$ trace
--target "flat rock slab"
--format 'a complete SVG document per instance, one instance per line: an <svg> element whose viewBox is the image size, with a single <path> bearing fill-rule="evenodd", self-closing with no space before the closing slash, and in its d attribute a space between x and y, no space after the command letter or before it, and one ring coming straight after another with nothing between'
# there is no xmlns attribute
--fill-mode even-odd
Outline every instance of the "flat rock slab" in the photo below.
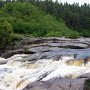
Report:
<svg viewBox="0 0 90 90"><path fill-rule="evenodd" d="M23 39L22 41L18 42L14 45L13 45L11 50L7 50L6 53L2 53L1 56L1 57L8 58L12 56L12 55L19 54L24 54L22 53L27 54L35 54L41 52L41 53L44 52L48 52L52 53L49 51L53 51L51 52L56 51L56 53L58 49L59 52L58 53L62 52L60 50L61 48L68 49L85 49L90 48L90 38L85 38L71 39L66 38L62 37L62 38L53 37L51 38L33 38ZM57 50L55 49L56 47L57 49Z"/></svg>
<svg viewBox="0 0 90 90"><path fill-rule="evenodd" d="M23 90L83 90L83 86L84 84L85 78L80 78L82 79L66 79L54 80L50 80L45 82L39 81L32 83L26 86Z"/></svg>
<svg viewBox="0 0 90 90"><path fill-rule="evenodd" d="M31 45L38 45L39 44L47 43L49 46L60 46L60 44L64 44L65 43L65 46L67 46L67 44L71 45L71 46L74 46L73 49L75 46L77 47L77 46L80 46L78 48L89 48L90 47L90 38L84 38L82 37L82 38L78 38L78 39L69 39L69 38L64 38L64 37L58 38L58 37L51 37L51 38L26 38L19 42L15 43L15 45L11 47L15 49L18 49L18 48L23 48L23 46L27 46L30 45L31 46ZM57 43L57 44L50 44L50 43ZM62 46L62 45L61 45Z"/></svg>

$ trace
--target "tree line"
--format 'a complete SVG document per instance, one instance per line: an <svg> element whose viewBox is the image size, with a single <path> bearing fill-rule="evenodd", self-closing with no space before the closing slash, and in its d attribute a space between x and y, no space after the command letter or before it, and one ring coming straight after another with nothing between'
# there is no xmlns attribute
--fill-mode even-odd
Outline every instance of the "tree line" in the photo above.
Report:
<svg viewBox="0 0 90 90"><path fill-rule="evenodd" d="M75 38L81 36L83 36L90 37L90 16L90 6L87 4L85 4L81 6L78 5L80 4L75 4L71 5L67 3L63 4L58 2L59 1L54 2L51 0L43 0L45 1L39 0L11 0L13 1L9 0L3 1L1 0L0 3L0 41L3 43L0 43L0 49L5 49L5 47L13 42L13 41L21 39L21 35L29 36L34 37L59 37L63 36L71 38Z"/></svg>
<svg viewBox="0 0 90 90"><path fill-rule="evenodd" d="M26 0L29 2L38 7L45 12L51 14L51 15L56 17L57 21L58 20L61 18L63 19L65 23L69 28L79 32L84 36L88 36L86 37L90 36L90 4L84 3L85 4L80 6L79 3L73 3L72 5L67 3L67 2L63 4L63 3L58 2L58 0L56 0L54 3L53 0L43 0L45 1L39 0ZM21 0L17 0L19 1Z"/></svg>
<svg viewBox="0 0 90 90"><path fill-rule="evenodd" d="M57 21L58 20L62 18L67 26L71 29L79 32L83 34L82 35L86 36L90 36L89 34L90 30L90 4L86 4L85 2L85 4L80 6L78 3L71 4L73 5L67 3L67 2L63 4L59 2L58 1L58 0L55 1L55 2L52 0L6 0L6 2L2 1L0 1L0 7L2 7L4 3L7 3L12 1L13 2L17 2L15 1L20 2L24 3L22 2L27 2L32 4L38 8L42 10L48 14L48 13L53 16L56 17Z"/></svg>
<svg viewBox="0 0 90 90"><path fill-rule="evenodd" d="M78 32L71 30L67 27L62 19L60 20L58 20L54 17L49 14L48 14L44 12L40 9L36 7L30 3L25 2L21 3L23 2L12 2L14 3L10 2L5 2L5 3L0 9L0 41L3 43L0 43L0 49L4 49L8 46L6 45L14 44L12 43L16 40L18 40L22 39L22 34L23 36L38 37L51 37L51 36L55 37L59 37L63 36L67 37L74 38L78 36Z"/></svg>

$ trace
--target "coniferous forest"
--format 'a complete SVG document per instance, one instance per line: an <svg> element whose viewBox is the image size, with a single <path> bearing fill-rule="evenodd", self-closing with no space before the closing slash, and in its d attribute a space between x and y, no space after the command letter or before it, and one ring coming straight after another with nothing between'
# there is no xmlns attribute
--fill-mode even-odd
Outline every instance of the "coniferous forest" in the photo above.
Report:
<svg viewBox="0 0 90 90"><path fill-rule="evenodd" d="M51 0L16 0L5 0L7 1L0 0L0 40L2 43L0 46L1 49L5 47L8 43L9 44L15 40L19 39L20 37L20 35L28 35L32 37L61 37L63 36L71 38L76 38L82 36L86 37L90 37L90 4L79 5L78 3L75 3L71 5L67 3L67 2L63 4L59 2L57 0L54 2Z"/></svg>

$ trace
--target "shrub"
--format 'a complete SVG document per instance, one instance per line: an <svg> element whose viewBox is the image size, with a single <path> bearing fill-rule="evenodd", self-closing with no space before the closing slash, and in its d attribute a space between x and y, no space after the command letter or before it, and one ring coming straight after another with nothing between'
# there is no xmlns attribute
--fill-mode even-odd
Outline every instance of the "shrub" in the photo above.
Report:
<svg viewBox="0 0 90 90"><path fill-rule="evenodd" d="M67 37L74 38L78 37L78 33L76 31L72 30L67 27L62 19L57 20L57 19L49 14L47 14L42 11L36 7L29 3L21 3L16 2L12 3L9 3L7 4L3 7L2 8L0 14L3 18L4 16L8 22L12 25L14 33L23 34L27 34L34 37L48 37L46 36L50 37L48 36L57 37L65 36ZM17 40L18 38L16 37L12 40Z"/></svg>
<svg viewBox="0 0 90 90"><path fill-rule="evenodd" d="M90 30L83 29L80 33L80 36L89 37L90 37Z"/></svg>
<svg viewBox="0 0 90 90"><path fill-rule="evenodd" d="M13 32L13 30L11 24L7 22L4 18L0 18L0 49L2 49L6 48L6 46L10 44L12 41L12 39L11 35Z"/></svg>

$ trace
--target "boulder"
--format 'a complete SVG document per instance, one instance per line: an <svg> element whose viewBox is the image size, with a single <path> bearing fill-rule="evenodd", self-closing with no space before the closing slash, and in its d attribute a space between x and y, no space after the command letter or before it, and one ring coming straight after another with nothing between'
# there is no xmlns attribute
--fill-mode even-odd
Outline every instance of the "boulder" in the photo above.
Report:
<svg viewBox="0 0 90 90"><path fill-rule="evenodd" d="M90 73L86 73L81 75L77 78L84 78L89 79L90 77Z"/></svg>
<svg viewBox="0 0 90 90"><path fill-rule="evenodd" d="M0 61L0 65L5 64L6 64L8 60L2 60L4 61Z"/></svg>
<svg viewBox="0 0 90 90"><path fill-rule="evenodd" d="M1 55L1 57L8 58L9 58L14 55L17 54L32 54L36 53L29 50L21 49L17 49L19 50L12 50L5 53Z"/></svg>
<svg viewBox="0 0 90 90"><path fill-rule="evenodd" d="M85 78L80 78L82 79L66 79L54 80L44 81L46 82L39 81L32 83L26 86L23 90L83 90Z"/></svg>
<svg viewBox="0 0 90 90"><path fill-rule="evenodd" d="M5 64L6 64L8 60L3 58L0 58L0 65Z"/></svg>
<svg viewBox="0 0 90 90"><path fill-rule="evenodd" d="M77 66L82 66L84 64L85 60L81 59L79 60L69 60L65 63L68 65Z"/></svg>

